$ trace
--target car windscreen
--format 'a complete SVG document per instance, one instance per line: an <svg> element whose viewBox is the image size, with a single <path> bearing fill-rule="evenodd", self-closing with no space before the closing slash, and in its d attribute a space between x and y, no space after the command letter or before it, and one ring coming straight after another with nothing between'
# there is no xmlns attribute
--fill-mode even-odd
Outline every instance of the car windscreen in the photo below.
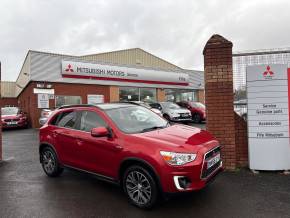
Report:
<svg viewBox="0 0 290 218"><path fill-rule="evenodd" d="M139 133L151 131L158 129L165 128L168 126L168 122L158 115L150 110L141 106L130 106L130 107L110 109L111 110L105 110L106 113L112 120L121 131L127 133L131 134L132 133Z"/></svg>
<svg viewBox="0 0 290 218"><path fill-rule="evenodd" d="M174 103L170 102L163 102L161 103L162 107L166 108L175 109L180 109L180 106Z"/></svg>
<svg viewBox="0 0 290 218"><path fill-rule="evenodd" d="M19 112L19 108L15 107L3 107L5 108L1 108L1 115L17 115Z"/></svg>

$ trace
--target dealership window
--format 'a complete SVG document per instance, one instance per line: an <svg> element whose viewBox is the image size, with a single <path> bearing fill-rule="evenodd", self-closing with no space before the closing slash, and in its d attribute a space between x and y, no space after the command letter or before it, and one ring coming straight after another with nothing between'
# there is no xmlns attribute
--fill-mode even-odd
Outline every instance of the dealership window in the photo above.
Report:
<svg viewBox="0 0 290 218"><path fill-rule="evenodd" d="M166 101L176 102L183 101L197 101L197 95L196 91L191 90L175 89L165 89Z"/></svg>
<svg viewBox="0 0 290 218"><path fill-rule="evenodd" d="M119 89L120 101L139 101L139 89L135 87L120 87Z"/></svg>
<svg viewBox="0 0 290 218"><path fill-rule="evenodd" d="M128 87L120 87L119 90L119 97L120 101L141 101L152 102L156 101L156 89L154 88L146 88Z"/></svg>
<svg viewBox="0 0 290 218"><path fill-rule="evenodd" d="M56 107L60 107L64 105L65 105L81 104L82 100L80 96L63 96L59 95L55 97L55 103Z"/></svg>
<svg viewBox="0 0 290 218"><path fill-rule="evenodd" d="M140 100L146 102L156 102L156 89L154 88L140 88Z"/></svg>

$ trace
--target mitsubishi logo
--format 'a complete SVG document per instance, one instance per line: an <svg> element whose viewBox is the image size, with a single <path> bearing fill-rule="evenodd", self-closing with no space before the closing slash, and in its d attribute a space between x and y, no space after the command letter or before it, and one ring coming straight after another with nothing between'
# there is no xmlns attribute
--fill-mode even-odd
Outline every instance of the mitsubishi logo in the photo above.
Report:
<svg viewBox="0 0 290 218"><path fill-rule="evenodd" d="M272 77L274 74L273 70L272 72L270 66L267 66L266 70L263 74L264 77Z"/></svg>
<svg viewBox="0 0 290 218"><path fill-rule="evenodd" d="M74 71L71 64L68 64L67 68L64 70L67 72L74 72Z"/></svg>

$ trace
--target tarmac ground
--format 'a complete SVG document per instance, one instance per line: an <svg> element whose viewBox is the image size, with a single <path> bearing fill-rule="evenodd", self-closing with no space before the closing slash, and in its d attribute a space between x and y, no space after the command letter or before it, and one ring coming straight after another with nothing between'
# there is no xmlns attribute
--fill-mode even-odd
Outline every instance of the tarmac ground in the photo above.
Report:
<svg viewBox="0 0 290 218"><path fill-rule="evenodd" d="M189 194L176 196L166 201L149 211L139 209L129 204L121 189L117 186L97 180L94 176L74 171L66 170L60 178L48 178L44 173L39 162L38 147L38 131L34 129L3 131L3 149L5 161L0 164L0 217L73 217L138 218L148 217L152 218L191 217L272 217L290 217L290 176L275 172L263 172L255 174L245 168L234 172L225 172L218 176L215 181L203 190Z"/></svg>

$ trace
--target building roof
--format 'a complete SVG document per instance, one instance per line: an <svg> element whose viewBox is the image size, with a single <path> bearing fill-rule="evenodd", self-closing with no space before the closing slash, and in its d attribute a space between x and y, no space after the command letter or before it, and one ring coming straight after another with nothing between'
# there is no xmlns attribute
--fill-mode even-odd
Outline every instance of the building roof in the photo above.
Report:
<svg viewBox="0 0 290 218"><path fill-rule="evenodd" d="M290 47L286 48L281 48L265 49L256 50L240 51L234 52L233 55L234 57L241 56L246 56L259 55L276 54L290 53Z"/></svg>
<svg viewBox="0 0 290 218"><path fill-rule="evenodd" d="M58 78L57 81L53 79L56 72L60 71L60 64L62 60L78 62L91 63L106 65L116 66L140 69L160 71L185 73L189 74L190 80L190 86L196 89L203 89L204 85L203 76L203 72L183 69L139 48L128 49L115 51L96 54L85 55L81 56L60 54L48 52L29 50L27 54L20 72L16 82L16 96L18 96L30 81L34 81L61 82L69 82L67 81L61 81L64 79ZM72 83L82 83L87 81L75 81ZM102 85L108 85L107 83ZM132 83L127 85L132 85Z"/></svg>

